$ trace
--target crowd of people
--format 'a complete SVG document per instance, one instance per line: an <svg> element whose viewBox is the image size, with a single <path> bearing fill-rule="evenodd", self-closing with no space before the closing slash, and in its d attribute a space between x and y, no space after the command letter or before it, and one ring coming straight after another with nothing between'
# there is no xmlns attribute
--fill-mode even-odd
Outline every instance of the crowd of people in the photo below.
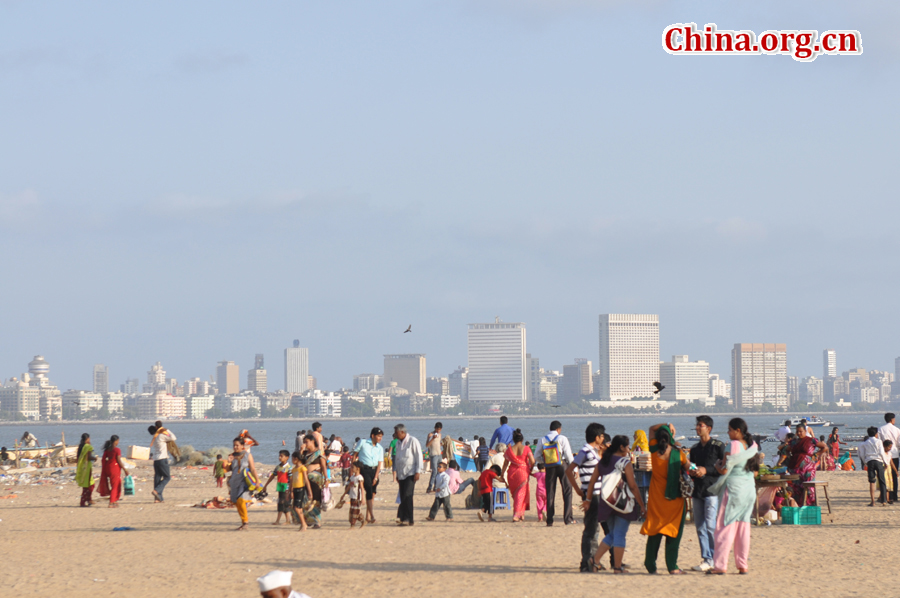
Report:
<svg viewBox="0 0 900 598"><path fill-rule="evenodd" d="M731 553L740 574L749 572L751 518L760 517L770 507L816 505L815 476L824 455L836 463L843 442L836 427L826 441L817 438L803 421L792 430L786 425L775 434L780 442L777 462L796 478L785 491L776 491L757 508L756 476L764 456L742 418L730 419L724 443L713 435L714 420L706 414L695 418L696 443L689 447L678 443L674 424L662 422L628 436L607 434L604 426L593 422L586 427L584 444L576 453L558 420L550 423L548 434L529 443L504 415L490 439L475 437L470 451L478 474L463 481L457 461L446 456L442 423L437 422L423 445L401 424L395 425L388 449L383 448L384 431L374 426L369 436L346 444L338 435L325 439L320 422L297 433L294 451L279 450L278 463L263 484L250 449L260 444L245 429L233 439L231 455L218 455L213 469L218 488L226 484L241 521L240 530L249 529L248 506L254 498L264 497L272 481L278 496L276 524L297 524L301 531L322 527L324 510L333 506L329 480L340 480L343 492L335 505L341 509L349 499L348 524L361 527L376 523L374 503L382 473L389 470L397 488L396 526L415 526L414 505L417 483L427 474L426 495L434 494L426 521L433 521L442 510L447 521L454 521L450 496L469 491L481 521L494 521L498 493L510 503L513 523L523 522L531 508L531 478L535 478L536 519L550 528L559 519L565 525L576 524L572 494L578 497L583 514L580 571L604 571L606 558L613 573L622 574L630 569L623 561L631 522L641 522L640 534L647 537L643 567L652 575L658 572L658 554L664 543L665 570L671 575L685 574L678 562L689 502L698 540L699 562L692 570L715 575L726 574ZM870 506L897 501L898 446L900 435L893 413L887 413L883 427L870 427L858 453L862 466L868 471ZM102 444L99 492L115 508L131 475L118 447L119 438L114 435ZM152 496L161 503L169 480L169 452L177 452L176 436L159 421L149 427L154 475ZM83 434L77 450L76 482L81 488L81 507L93 505L95 449L88 434ZM561 513L557 513L557 489L562 497Z"/></svg>

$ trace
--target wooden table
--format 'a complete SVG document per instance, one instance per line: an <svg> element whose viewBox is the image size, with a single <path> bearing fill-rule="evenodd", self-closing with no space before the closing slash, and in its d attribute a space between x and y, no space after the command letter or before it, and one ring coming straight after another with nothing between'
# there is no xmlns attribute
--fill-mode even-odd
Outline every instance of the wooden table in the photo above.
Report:
<svg viewBox="0 0 900 598"><path fill-rule="evenodd" d="M765 480L755 479L756 489L756 495L754 516L755 514L758 526L763 525L764 518L759 515L759 500L760 490L775 487L785 488L793 480L786 480L782 479L778 480Z"/></svg>

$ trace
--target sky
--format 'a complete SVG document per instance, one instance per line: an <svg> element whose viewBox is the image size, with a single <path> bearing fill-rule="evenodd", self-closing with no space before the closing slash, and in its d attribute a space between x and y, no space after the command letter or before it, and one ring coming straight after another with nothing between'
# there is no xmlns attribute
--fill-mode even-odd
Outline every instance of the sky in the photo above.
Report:
<svg viewBox="0 0 900 598"><path fill-rule="evenodd" d="M527 324L527 349L551 370L581 357L597 360L599 313L659 313L662 360L679 353L710 362L711 371L730 377L730 350L736 342L786 342L790 376L822 375L822 349L836 348L839 372L854 367L892 370L900 348L897 218L900 54L899 3L509 0L247 3L236 2L78 3L0 0L0 379L21 375L34 355L43 354L51 366L50 379L62 388L90 389L93 363L108 364L112 386L145 374L157 360L177 379L214 375L217 360L239 363L243 385L255 353L265 353L271 389L283 387L283 349L299 338L321 388L350 387L353 373L381 372L385 353L426 353L429 376L444 376L466 362L466 324L500 319ZM864 49L862 56L822 56L808 64L783 56L673 56L662 50L662 30L678 22L716 23L719 29L857 29Z"/></svg>

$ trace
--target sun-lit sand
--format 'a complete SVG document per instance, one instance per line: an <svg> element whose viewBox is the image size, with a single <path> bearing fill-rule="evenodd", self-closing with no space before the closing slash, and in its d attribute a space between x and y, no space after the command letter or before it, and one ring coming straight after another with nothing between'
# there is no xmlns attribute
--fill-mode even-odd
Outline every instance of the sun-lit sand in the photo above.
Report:
<svg viewBox="0 0 900 598"><path fill-rule="evenodd" d="M258 595L254 578L274 568L294 570L294 588L316 598L336 596L381 596L412 591L408 596L531 596L650 595L660 592L732 596L825 595L836 597L891 593L884 584L895 577L893 563L900 541L895 531L900 520L900 507L869 508L865 473L822 473L819 478L830 482L833 514L824 513L822 526L774 526L753 529L750 576L715 577L694 573L687 576L647 575L642 566L645 540L632 524L626 561L633 573L623 576L578 573L581 525L545 527L530 511L524 524L512 524L510 511L499 511L497 524L479 523L475 511L465 510L463 496L453 497L456 522L424 521L432 501L421 481L416 491L416 526L399 528L394 525L396 486L384 475L377 505L377 525L350 531L347 522L347 508L326 512L324 529L300 533L294 526L274 527L275 504L251 510L251 532L233 532L239 522L235 509L209 510L185 507L220 494L209 470L174 468L165 504L154 505L151 496L152 468L143 465L136 471L138 493L124 499L119 509L109 509L101 498L90 508L78 508L79 490L76 486L0 486L0 495L17 494L17 499L0 499L0 587L3 595L245 597ZM700 561L694 526L687 524L679 565L687 569ZM112 532L117 526L132 526L136 531Z"/></svg>

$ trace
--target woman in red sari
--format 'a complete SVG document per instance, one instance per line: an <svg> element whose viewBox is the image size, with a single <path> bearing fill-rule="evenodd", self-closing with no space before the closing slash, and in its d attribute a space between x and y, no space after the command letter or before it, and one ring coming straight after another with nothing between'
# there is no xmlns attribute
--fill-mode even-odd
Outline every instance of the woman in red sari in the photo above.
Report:
<svg viewBox="0 0 900 598"><path fill-rule="evenodd" d="M129 474L121 458L121 452L118 447L119 439L118 435L114 435L104 444L104 451L102 457L102 467L99 488L99 492L100 496L104 497L108 496L110 501L109 508L115 508L119 507L117 503L122 495L123 484L122 481L122 472L127 477Z"/></svg>
<svg viewBox="0 0 900 598"><path fill-rule="evenodd" d="M507 481L507 485L513 501L513 522L519 522L524 521L524 512L530 509L530 494L529 489L530 473L535 463L531 449L524 442L524 436L520 429L516 429L513 433L513 444L504 452L505 460L502 474Z"/></svg>

